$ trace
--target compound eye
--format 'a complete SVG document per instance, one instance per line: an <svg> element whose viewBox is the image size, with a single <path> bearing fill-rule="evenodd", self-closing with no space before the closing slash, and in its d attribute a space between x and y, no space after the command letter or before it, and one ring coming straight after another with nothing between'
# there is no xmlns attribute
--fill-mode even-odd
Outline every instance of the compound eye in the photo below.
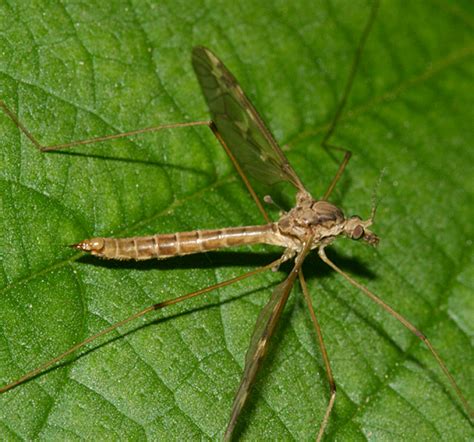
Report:
<svg viewBox="0 0 474 442"><path fill-rule="evenodd" d="M361 225L357 225L354 229L352 233L352 239L357 240L361 238L364 234L364 230L362 226Z"/></svg>

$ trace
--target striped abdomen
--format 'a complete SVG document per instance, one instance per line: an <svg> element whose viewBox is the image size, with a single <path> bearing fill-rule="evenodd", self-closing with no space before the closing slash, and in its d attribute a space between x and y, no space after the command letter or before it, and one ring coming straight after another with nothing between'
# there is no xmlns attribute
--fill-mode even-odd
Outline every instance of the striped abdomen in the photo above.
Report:
<svg viewBox="0 0 474 442"><path fill-rule="evenodd" d="M276 227L273 223L261 226L235 227L231 228L208 230L199 230L170 234L159 234L151 236L124 238L98 238L88 239L72 246L78 249L89 252L93 255L108 259L129 260L143 260L155 258L164 259L171 257L203 252L234 246L262 243L271 243Z"/></svg>

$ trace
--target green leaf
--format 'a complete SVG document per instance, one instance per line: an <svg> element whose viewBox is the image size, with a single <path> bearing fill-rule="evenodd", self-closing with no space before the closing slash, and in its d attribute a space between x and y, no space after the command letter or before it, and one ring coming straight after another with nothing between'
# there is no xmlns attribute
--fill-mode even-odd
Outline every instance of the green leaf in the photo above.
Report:
<svg viewBox="0 0 474 442"><path fill-rule="evenodd" d="M287 153L292 165L316 197L322 195L338 166L318 146L340 100L372 2L247 2L165 2L161 4L106 2L25 4L11 2L0 5L0 95L42 144L59 143L165 123L209 118L190 63L191 48L199 43L213 49L237 77ZM42 155L5 115L1 115L2 288L0 298L0 385L4 385L103 328L151 304L242 274L275 258L275 249L256 247L158 262L116 263L85 258L64 246L89 237L136 235L260 223L260 216L215 139L203 128L177 130ZM348 214L369 215L373 190L383 167L387 169L377 196L380 200L374 231L383 238L378 249L341 239L327 254L422 330L432 341L471 404L474 396L473 306L473 176L472 11L467 2L386 2L380 6L349 99L332 141L352 149L353 157L332 198ZM3 440L38 439L218 439L223 435L255 319L276 283L285 276L286 267L164 310L96 342L52 369L0 396L0 436ZM426 347L400 324L312 257L304 268L326 342L338 390L326 438L346 440L468 440L473 431L462 405ZM245 439L314 439L329 399L327 377L301 293L296 289L236 432Z"/></svg>

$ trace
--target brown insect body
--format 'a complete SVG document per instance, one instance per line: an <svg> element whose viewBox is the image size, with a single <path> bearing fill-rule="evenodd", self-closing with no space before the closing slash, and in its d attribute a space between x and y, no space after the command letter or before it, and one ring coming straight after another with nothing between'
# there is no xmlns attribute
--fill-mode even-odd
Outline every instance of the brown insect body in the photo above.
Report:
<svg viewBox="0 0 474 442"><path fill-rule="evenodd" d="M299 247L295 247L295 252L300 252L304 241L309 237L312 239L312 244L311 249L313 249L330 244L336 238L341 235L354 239L363 239L374 245L378 244L379 238L367 228L373 223L372 217L365 221L356 215L346 219L341 209L325 200L315 200L306 192L301 191L297 193L297 203L295 207L286 214L281 217L278 223L280 232L298 239Z"/></svg>
<svg viewBox="0 0 474 442"><path fill-rule="evenodd" d="M172 257L204 252L234 246L261 243L273 244L272 238L274 234L274 223L258 226L234 227L228 228L204 230L195 230L187 232L179 232L171 234L158 234L150 236L123 238L94 238L85 240L71 246L77 249L91 253L95 256L107 259L128 260L166 259Z"/></svg>
<svg viewBox="0 0 474 442"><path fill-rule="evenodd" d="M357 215L346 219L339 208L324 200L315 200L306 192L299 191L296 198L296 206L288 212L282 214L278 222L257 226L233 227L221 229L199 230L169 234L158 234L150 236L125 238L97 238L87 239L71 246L77 249L88 252L101 258L123 260L144 260L153 258L162 259L230 247L261 243L285 247L285 260L289 259L302 251L305 241L310 237L312 242L311 249L328 245L338 236L343 235L353 239L365 238L369 243L374 244L378 243L378 237L367 229L373 220L362 221Z"/></svg>

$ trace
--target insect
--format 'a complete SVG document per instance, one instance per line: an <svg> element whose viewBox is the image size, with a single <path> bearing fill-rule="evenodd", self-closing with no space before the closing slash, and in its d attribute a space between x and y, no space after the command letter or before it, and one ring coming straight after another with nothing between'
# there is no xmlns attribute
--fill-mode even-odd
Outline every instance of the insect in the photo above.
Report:
<svg viewBox="0 0 474 442"><path fill-rule="evenodd" d="M336 233L348 235L354 239L364 239L369 243L376 243L377 237L368 230L371 219L364 222L354 217L352 225L342 218L338 209L322 200L319 205L313 200L291 167L281 155L281 151L270 142L270 149L264 148L258 152L259 156L253 157L250 161L240 157L241 151L237 150L241 144L229 147L229 142L224 138L224 143L237 160L237 165L246 163L245 172L261 178L260 173L269 170L268 175L262 178L271 184L274 179L283 179L295 186L298 191L298 202L294 213L285 214L278 222L277 228L298 228L311 230L309 236L295 237L290 234L291 244L280 230L279 240L284 241L285 252L282 259L265 268L278 265L284 260L296 259L295 266L287 280L277 287L270 302L259 317L258 325L254 332L246 363L245 374L235 401L227 432L229 438L231 434L249 390L253 374L262 360L260 356L268 346L270 330L276 322L293 283L299 277L303 287L303 294L308 295L300 267L305 255L314 244L315 249L325 246L324 241L333 239ZM186 235L159 237L159 244L155 245L155 239L152 240L150 249L150 239L143 241L129 241L120 243L98 239L81 241L76 247L99 255L111 253L111 245L124 254L121 258L130 257L137 258L149 256L154 247L158 251L167 249L169 254L186 251L185 246L191 247L187 251L200 250L203 244L199 245L199 233ZM276 241L267 237L274 235L274 230L267 227L267 229L240 229L227 231L231 238L250 242L255 240ZM202 48L195 51L195 63L208 73L216 69L226 73L225 68L213 54ZM248 125L255 123L258 130L256 136L266 135L272 137L266 131L261 121L251 119L257 115L250 114L250 120L244 122ZM322 438L333 404L334 393L331 397L318 435ZM221 76L216 75L224 84L220 86L230 87L236 84L234 80L227 83L228 73ZM220 136L228 131L217 125L218 117L214 117L216 135ZM229 95L232 99L236 95L241 98L243 94L239 89L230 89ZM241 106L248 111L250 103L238 104L236 111L241 112ZM338 174L325 195L327 199L340 174ZM206 232L208 244L213 240L222 238L212 238L212 234ZM166 302L152 307L156 308L171 304ZM251 166L261 165L255 171L251 173ZM342 231L330 231L337 225ZM309 210L310 221L303 215ZM340 169L341 173L348 162L344 162ZM315 321L315 330L319 335L319 328ZM329 367L329 359L325 355L324 360ZM178 239L189 242L178 244ZM243 131L242 126L237 126L238 131ZM265 160L260 162L262 156L266 156ZM314 313L309 303L309 311ZM201 240L206 236L201 233ZM317 230L320 236L316 239ZM227 244L220 242L221 247ZM184 299L179 298L174 303ZM328 257L322 254L323 259ZM349 276L343 273L344 278ZM169 256L164 253L162 257ZM262 148L260 143L257 148ZM261 326L268 323L267 327ZM319 219L315 220L316 214ZM232 120L229 124L236 122ZM310 297L306 296L308 302Z"/></svg>
<svg viewBox="0 0 474 442"><path fill-rule="evenodd" d="M308 291L302 269L302 264L311 250L316 250L321 260L382 307L425 343L437 361L468 411L469 407L456 383L438 354L423 334L408 321L366 288L353 279L327 257L324 249L340 236L374 245L378 244L378 237L370 230L375 214L375 205L369 219L364 220L357 216L346 217L341 210L327 201L348 162L350 154L346 153L337 173L322 200L315 200L307 190L233 76L215 54L203 47L196 47L193 51L193 64L212 116L212 122L203 124L208 124L234 163L268 222L262 225L153 235L148 237L117 238L94 238L81 241L72 247L102 258L124 260L162 259L239 245L263 243L282 247L284 251L281 258L262 268L231 280L181 297L156 304L108 328L75 346L42 366L0 389L3 393L33 377L91 341L150 311L157 310L205 292L237 281L266 269L275 268L290 260L294 261L292 269L286 279L276 286L268 302L259 315L246 356L244 371L232 407L224 438L230 440L249 395L257 374L266 354L270 341L294 284L298 279L303 292L322 354L329 383L329 401L317 435L318 440L322 439L329 421L336 397L336 385L318 321ZM247 179L247 175L271 185L284 180L296 188L296 204L290 211L282 213L279 219L274 222L269 219ZM2 102L3 109L28 136L27 131ZM67 147L63 145L45 149L50 150Z"/></svg>

